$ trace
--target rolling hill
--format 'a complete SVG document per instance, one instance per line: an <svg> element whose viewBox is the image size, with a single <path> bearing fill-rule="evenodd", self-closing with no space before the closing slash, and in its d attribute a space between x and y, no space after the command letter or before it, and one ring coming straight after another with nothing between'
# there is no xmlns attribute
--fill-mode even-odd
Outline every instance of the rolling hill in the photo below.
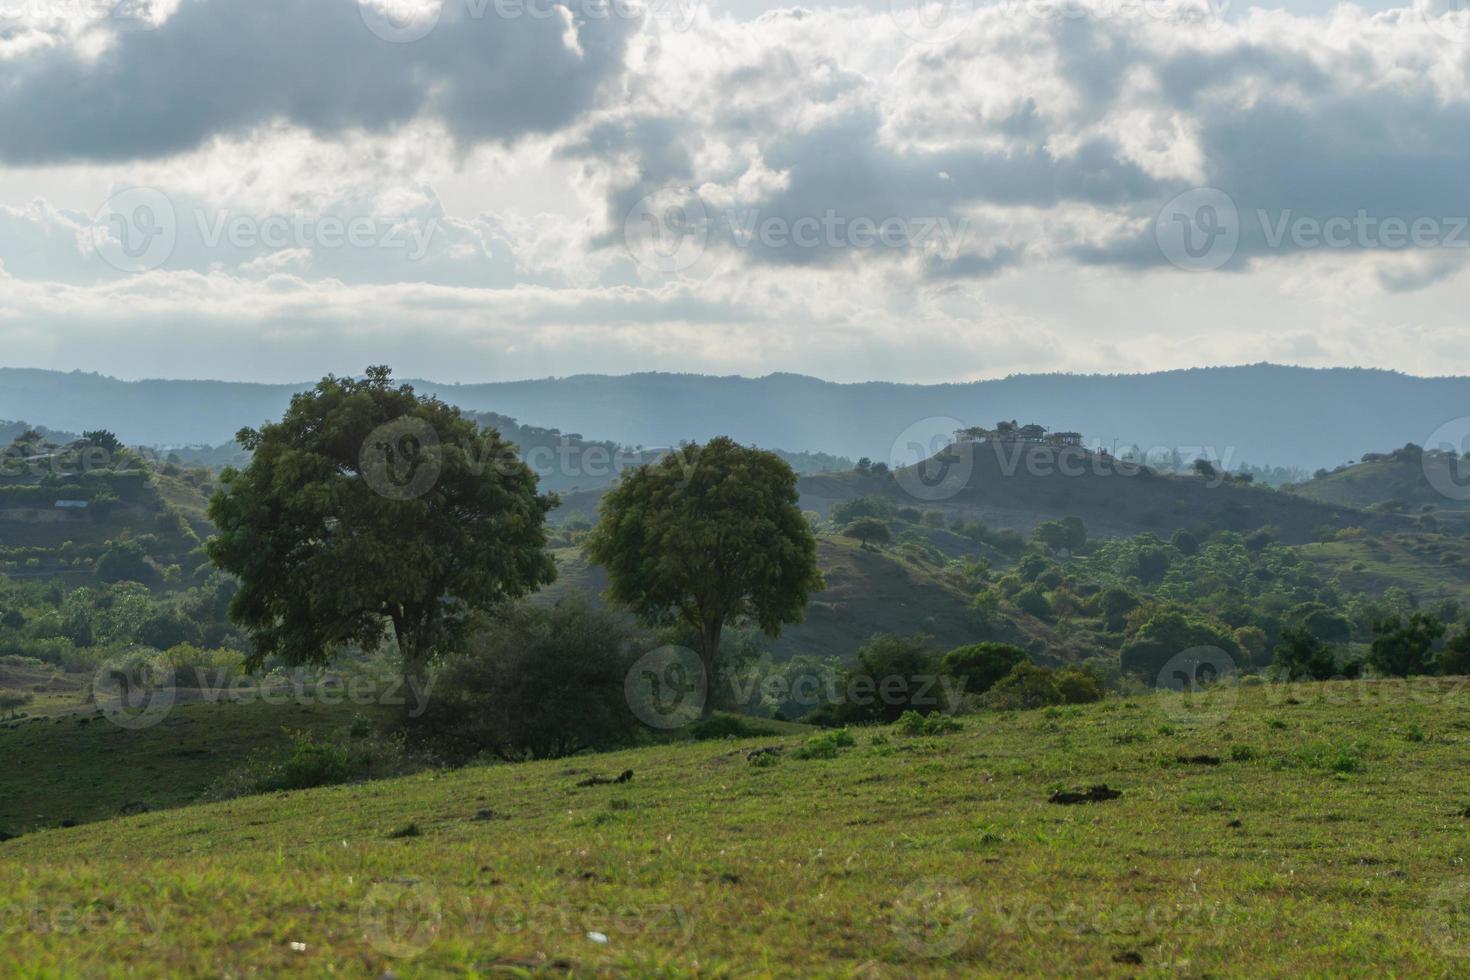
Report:
<svg viewBox="0 0 1470 980"><path fill-rule="evenodd" d="M668 976L1348 975L1440 976L1469 951L1463 929L1465 787L1453 778L1468 725L1464 679L1441 679L1410 697L1394 684L1245 685L1226 701L1189 702L1158 694L1064 709L971 716L957 734L915 738L895 728L858 730L850 745L802 758L806 735L681 744L558 760L425 773L403 779L260 796L38 832L0 843L0 920L8 924L0 971L20 979L65 975ZM1111 801L1064 807L1052 795L1102 783L1121 794ZM624 784L580 788L585 776L632 772ZM141 792L153 777L132 771Z"/></svg>
<svg viewBox="0 0 1470 980"><path fill-rule="evenodd" d="M813 475L801 479L802 506L826 514L835 503L867 495L884 496L898 506L940 510L951 520L980 521L989 526L1028 533L1040 522L1070 516L1080 517L1093 537L1130 536L1146 530L1166 536L1174 530L1206 526L1244 532L1266 527L1275 528L1284 543L1312 541L1319 529L1351 526L1408 527L1408 522L1392 515L1368 514L1348 505L1334 505L1279 492L1269 488L1193 476L1165 475L1078 447L1062 448L1014 442L959 442L919 465L889 475L850 473Z"/></svg>
<svg viewBox="0 0 1470 980"><path fill-rule="evenodd" d="M997 380L929 385L883 383L838 384L786 373L754 378L664 374L574 377L463 385L416 381L415 386L468 410L501 413L531 425L586 432L627 445L666 446L723 434L762 446L893 461L896 449L968 425L1021 416L1050 426L1080 427L1089 442L1119 451L1131 444L1178 449L1183 455L1214 455L1232 466L1243 461L1317 468L1357 458L1366 446L1425 442L1442 423L1462 416L1470 398L1470 378L1418 378L1381 370L1302 368L1261 364L1136 375L1019 375ZM0 417L27 418L76 432L106 424L132 445L223 444L241 427L280 416L292 394L307 386L205 381L122 381L100 375L0 368Z"/></svg>
<svg viewBox="0 0 1470 980"><path fill-rule="evenodd" d="M1311 480L1291 488L1291 492L1309 499L1332 505L1376 509L1415 515L1439 511L1470 511L1470 487L1466 480L1470 467L1452 453L1410 445L1390 452L1365 454L1359 462L1342 466L1328 472L1320 472Z"/></svg>

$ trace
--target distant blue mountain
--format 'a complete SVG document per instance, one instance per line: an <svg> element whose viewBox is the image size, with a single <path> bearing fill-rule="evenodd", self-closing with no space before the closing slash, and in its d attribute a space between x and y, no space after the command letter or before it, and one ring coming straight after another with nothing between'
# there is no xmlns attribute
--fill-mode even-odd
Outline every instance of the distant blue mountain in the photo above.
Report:
<svg viewBox="0 0 1470 980"><path fill-rule="evenodd" d="M661 446L723 434L767 447L911 461L916 449L954 427L1012 419L1080 432L1091 442L1122 450L1131 445L1179 448L1181 454L1226 456L1226 462L1329 467L1371 452L1424 441L1444 422L1470 413L1470 377L1424 378L1371 369L1316 369L1260 364L1131 375L1020 375L998 380L932 385L881 383L839 384L787 373L754 378L655 373L620 376L589 375L498 383L450 385L414 380L414 385L465 409L500 413L522 422L631 445ZM310 386L167 380L125 382L95 374L0 368L0 418L23 418L68 431L105 427L134 444L171 445L226 442L238 428L279 416L294 392Z"/></svg>

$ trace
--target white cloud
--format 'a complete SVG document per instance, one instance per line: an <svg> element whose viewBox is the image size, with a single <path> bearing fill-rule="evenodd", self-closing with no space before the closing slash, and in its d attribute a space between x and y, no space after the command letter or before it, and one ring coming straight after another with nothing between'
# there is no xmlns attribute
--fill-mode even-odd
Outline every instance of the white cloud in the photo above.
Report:
<svg viewBox="0 0 1470 980"><path fill-rule="evenodd" d="M496 8L448 0L433 31L409 44L381 41L349 0L181 0L147 25L46 20L0 50L0 155L9 187L37 186L37 194L0 199L0 342L12 362L98 369L134 362L141 373L237 375L278 357L269 374L295 378L387 359L404 372L454 379L655 368L935 380L1053 369L1142 369L1279 358L1305 363L1376 363L1436 373L1470 369L1457 329L1457 284L1470 248L1470 190L1461 173L1470 149L1470 44L1456 44L1462 15L1426 7L1371 14L1347 5L1313 18L1257 9L1224 20L1202 5L1133 7L1110 0L1007 0L982 6L941 43L915 43L883 8L788 9L743 21L685 7L686 16L594 17L580 0L540 18L473 15ZM65 187L156 188L174 216L172 248L140 274L109 264L94 246L98 201L64 191ZM1181 192L1206 185L1224 192L1237 217L1238 241L1213 271L1179 272L1155 235L1159 209ZM625 245L626 218L655 194L653 258ZM1429 239L1396 245L1382 222L1434 221ZM874 244L859 226L890 221L904 233ZM1348 221L1347 238L1322 243L1322 226Z"/></svg>

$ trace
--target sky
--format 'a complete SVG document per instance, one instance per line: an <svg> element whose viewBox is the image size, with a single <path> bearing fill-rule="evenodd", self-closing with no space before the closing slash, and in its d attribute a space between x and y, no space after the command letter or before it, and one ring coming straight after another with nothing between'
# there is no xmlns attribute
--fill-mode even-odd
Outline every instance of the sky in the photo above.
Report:
<svg viewBox="0 0 1470 980"><path fill-rule="evenodd" d="M1418 0L1412 5L1236 4L1228 0L890 0L785 6L740 0L0 0L0 364L145 376L296 382L386 362L400 375L462 382L650 370L752 375L792 371L834 380L955 381L1037 372L1128 372L1254 362L1388 367L1420 375L1470 373L1464 297L1470 281L1470 2Z"/></svg>

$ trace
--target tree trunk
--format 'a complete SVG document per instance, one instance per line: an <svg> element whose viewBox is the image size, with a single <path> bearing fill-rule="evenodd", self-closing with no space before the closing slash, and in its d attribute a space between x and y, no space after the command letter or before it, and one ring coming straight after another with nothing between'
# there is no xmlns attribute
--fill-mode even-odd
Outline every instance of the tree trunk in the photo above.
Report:
<svg viewBox="0 0 1470 980"><path fill-rule="evenodd" d="M420 636L405 624L401 624L395 619L394 624L396 640L399 648L401 663L400 669L403 685L398 694L404 699L403 706L405 714L408 714L410 701L417 696L417 692L427 691L428 671L426 644Z"/></svg>
<svg viewBox="0 0 1470 980"><path fill-rule="evenodd" d="M722 620L705 624L702 633L702 655L705 677L705 690L700 719L709 718L713 711L716 682L716 667L723 624Z"/></svg>

